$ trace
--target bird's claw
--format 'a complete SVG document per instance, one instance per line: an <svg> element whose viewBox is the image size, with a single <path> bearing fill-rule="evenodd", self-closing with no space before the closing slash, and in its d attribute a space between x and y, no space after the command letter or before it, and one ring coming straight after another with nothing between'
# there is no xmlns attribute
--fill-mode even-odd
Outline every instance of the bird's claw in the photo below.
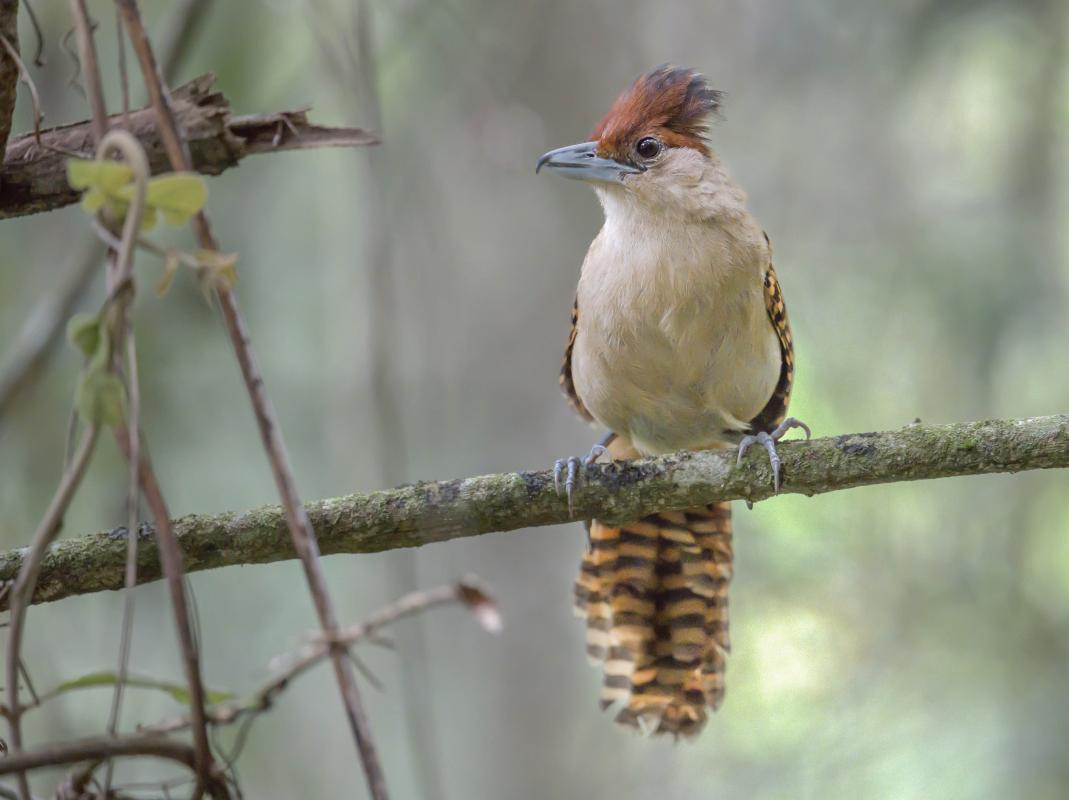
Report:
<svg viewBox="0 0 1069 800"><path fill-rule="evenodd" d="M755 443L763 445L768 454L773 474L774 493L778 493L779 487L779 473L781 463L775 445L775 441L769 433L763 431L747 435L741 440L738 452L737 465L741 464L742 459L750 446Z"/></svg>
<svg viewBox="0 0 1069 800"><path fill-rule="evenodd" d="M143 522L138 525L137 536L138 540L142 541L150 539L155 535L155 529L149 522ZM124 526L120 526L107 531L108 538L113 541L123 540L127 540L129 535L128 529Z"/></svg>
<svg viewBox="0 0 1069 800"><path fill-rule="evenodd" d="M761 444L768 454L773 476L774 494L778 494L781 485L780 480L780 471L781 463L775 444L789 431L796 428L803 430L807 441L811 438L811 430L805 423L797 419L791 417L786 419L776 428L770 432L761 431L756 434L749 434L743 437L739 444L737 465L741 464L743 457L750 446L755 443Z"/></svg>
<svg viewBox="0 0 1069 800"><path fill-rule="evenodd" d="M592 446L589 452L583 457L573 456L556 460L553 471L555 490L559 496L561 492L561 475L564 474L564 489L567 496L569 515L574 517L573 504L573 493L580 477L582 468L592 463L603 454L607 452L607 448L603 444L599 443Z"/></svg>

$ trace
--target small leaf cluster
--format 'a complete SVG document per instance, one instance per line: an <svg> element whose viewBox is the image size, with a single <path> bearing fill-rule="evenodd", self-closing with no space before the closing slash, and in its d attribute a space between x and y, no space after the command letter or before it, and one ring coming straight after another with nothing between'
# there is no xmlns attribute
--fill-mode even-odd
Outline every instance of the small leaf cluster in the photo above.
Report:
<svg viewBox="0 0 1069 800"><path fill-rule="evenodd" d="M73 189L83 190L82 205L85 210L94 214L104 208L115 219L124 220L135 195L134 171L122 162L104 159L68 159L67 164L68 181ZM179 226L186 224L192 216L203 208L207 198L206 184L200 176L192 173L170 173L152 178L147 182L146 201L141 224L142 232L153 229L161 215L168 224Z"/></svg>
<svg viewBox="0 0 1069 800"><path fill-rule="evenodd" d="M86 423L116 427L121 424L125 406L125 390L121 381L110 368L112 349L110 326L106 311L100 314L78 313L71 318L67 326L67 336L70 343L86 357L86 365L75 391L75 406L79 415Z"/></svg>

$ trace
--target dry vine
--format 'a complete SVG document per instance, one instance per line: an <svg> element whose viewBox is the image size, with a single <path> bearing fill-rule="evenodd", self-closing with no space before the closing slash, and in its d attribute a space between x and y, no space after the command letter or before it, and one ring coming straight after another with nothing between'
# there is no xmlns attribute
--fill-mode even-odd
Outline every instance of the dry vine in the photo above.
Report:
<svg viewBox="0 0 1069 800"><path fill-rule="evenodd" d="M129 112L126 67L120 42L120 77L123 90L123 114L108 118L94 38L95 28L83 0L70 0L81 79L93 115L85 128L95 145L98 160L116 147L134 175L133 195L124 211L123 237L119 242L107 231L108 221L99 227L109 246L108 301L98 318L107 321L85 335L104 341L99 381L114 380L125 396L124 411L104 413L101 398L92 399L93 414L9 594L12 621L7 658L7 705L12 753L0 772L16 774L21 800L31 800L25 769L99 752L102 761L131 744L116 736L133 601L127 600L114 701L108 727L114 749L95 741L84 747L54 748L53 758L23 754L20 719L27 707L19 699L19 677L24 674L19 650L27 608L33 599L42 562L89 462L101 425L94 414L105 415L130 466L129 512L124 581L131 589L138 580L137 501L142 492L153 517L160 569L167 578L190 699L189 726L194 734L191 752L169 756L189 764L197 777L193 795L230 796L214 761L207 730L204 689L199 674L199 656L188 609L181 552L173 533L166 503L145 450L140 425L135 342L128 312L134 294L132 266L150 173L161 169L161 155L173 171L220 171L246 153L321 146L349 146L373 143L375 138L355 129L325 129L310 125L302 112L231 119L224 99L208 92L211 78L194 83L190 114L201 113L205 125L176 115L170 92L160 79L156 59L134 1L117 0L117 12L138 61L151 104L141 112ZM223 312L285 508L295 547L300 551L324 637L318 656L331 660L373 797L386 798L385 782L347 652L319 563L315 534L300 501L295 480L226 270L208 274ZM65 186L64 156L84 152L87 133L68 125L7 148L0 208L15 214L57 207L78 197ZM219 253L205 216L198 210L192 224L205 261L225 262L229 257ZM218 140L223 148L201 148L200 162L193 161L186 130L207 131L207 141ZM5 37L3 60L24 69L13 44ZM85 787L93 769L83 771L73 783ZM15 17L4 0L4 25ZM111 765L102 792L110 793ZM16 360L16 365L33 364L34 358ZM222 112L210 110L222 100Z"/></svg>
<svg viewBox="0 0 1069 800"><path fill-rule="evenodd" d="M328 636L337 630L338 623L320 563L316 537L300 498L279 425L253 352L249 333L232 287L221 281L214 287L254 410L263 443L286 514L287 522L296 549L301 558L320 624ZM168 157L174 171L189 171L193 167L188 145L178 126L167 89L160 81L156 59L142 23L136 0L116 0L133 49L136 53ZM331 662L372 795L377 800L387 800L385 779L362 703L351 663L339 649L331 652ZM206 216L200 211L193 219L193 227L200 247L207 252L219 251Z"/></svg>

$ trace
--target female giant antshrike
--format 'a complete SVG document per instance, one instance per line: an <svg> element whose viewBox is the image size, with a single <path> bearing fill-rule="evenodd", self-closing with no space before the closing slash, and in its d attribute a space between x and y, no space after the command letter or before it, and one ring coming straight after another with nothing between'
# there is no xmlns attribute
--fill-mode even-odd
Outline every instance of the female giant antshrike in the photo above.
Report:
<svg viewBox="0 0 1069 800"><path fill-rule="evenodd" d="M738 445L740 458L750 443L761 443L770 455L777 491L780 477L775 442L792 427L808 428L786 415L793 379L793 344L782 295L772 264L769 240L746 206L746 195L729 176L707 141L707 119L719 107L720 95L692 70L663 66L641 77L617 99L588 142L545 153L538 163L566 177L592 182L606 218L582 265L561 377L562 387L578 413L612 432L585 457L558 461L570 497L582 465L607 452L613 459ZM576 588L577 610L587 618L587 652L604 666L603 707L621 704L617 721L661 733L694 736L723 699L725 659L729 648L727 594L732 568L730 505L720 502L706 507L658 513L618 527L594 520Z"/></svg>

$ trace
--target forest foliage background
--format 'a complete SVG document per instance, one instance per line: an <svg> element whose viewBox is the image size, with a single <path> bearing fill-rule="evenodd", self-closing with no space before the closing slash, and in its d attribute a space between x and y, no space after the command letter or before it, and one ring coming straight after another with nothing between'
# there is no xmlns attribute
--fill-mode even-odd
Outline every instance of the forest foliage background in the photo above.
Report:
<svg viewBox="0 0 1069 800"><path fill-rule="evenodd" d="M382 147L258 157L210 182L209 209L224 249L239 251L239 289L305 498L325 497L423 479L548 466L556 457L585 451L595 435L570 414L555 381L580 260L601 219L593 194L579 185L533 175L534 160L546 149L583 140L619 90L646 68L668 60L698 68L728 95L712 139L770 234L795 333L799 382L792 410L820 435L998 416L1020 417L1065 411L1069 397L1066 191L1069 180L1069 10L1063 0L642 2L372 2L373 49L362 50L349 3L215 3L177 82L211 69L239 113L313 105L321 121L382 129ZM1058 797L1069 780L1069 497L1057 471L889 486L736 507L737 555L728 700L700 740L677 746L620 731L596 707L598 676L583 660L581 626L570 614L571 583L585 539L580 524L324 562L342 619L354 621L402 592L476 572L494 589L507 625L502 638L488 638L457 610L420 618L397 630L399 651L364 654L385 687L366 694L394 796L436 798L657 797ZM244 509L276 498L230 347L212 308L184 278L163 301L143 290L136 308L144 419L157 469L175 514ZM193 574L207 685L241 692L264 679L269 660L316 626L297 563L288 563ZM329 671L322 667L256 726L238 768L248 797L326 796L341 786L364 789ZM78 355L67 349L0 419L0 547L25 545L59 475ZM75 208L0 224L0 344L12 340L35 301L54 285L89 234L85 213ZM122 598L109 593L32 608L25 654L39 688L113 666ZM124 524L125 467L111 440L103 444L64 528L67 535ZM38 4L49 66L34 71L50 125L88 116L57 35L70 27L65 4ZM181 680L163 585L139 588L132 671ZM91 734L106 716L110 693L86 691L49 704L25 720L29 742ZM118 100L111 4L94 1L108 101ZM125 703L127 724L176 712L167 696L133 690ZM147 287L162 265L144 256L136 269ZM149 24L165 23L163 4L144 4ZM14 130L32 125L23 96ZM84 307L100 304L102 279Z"/></svg>

